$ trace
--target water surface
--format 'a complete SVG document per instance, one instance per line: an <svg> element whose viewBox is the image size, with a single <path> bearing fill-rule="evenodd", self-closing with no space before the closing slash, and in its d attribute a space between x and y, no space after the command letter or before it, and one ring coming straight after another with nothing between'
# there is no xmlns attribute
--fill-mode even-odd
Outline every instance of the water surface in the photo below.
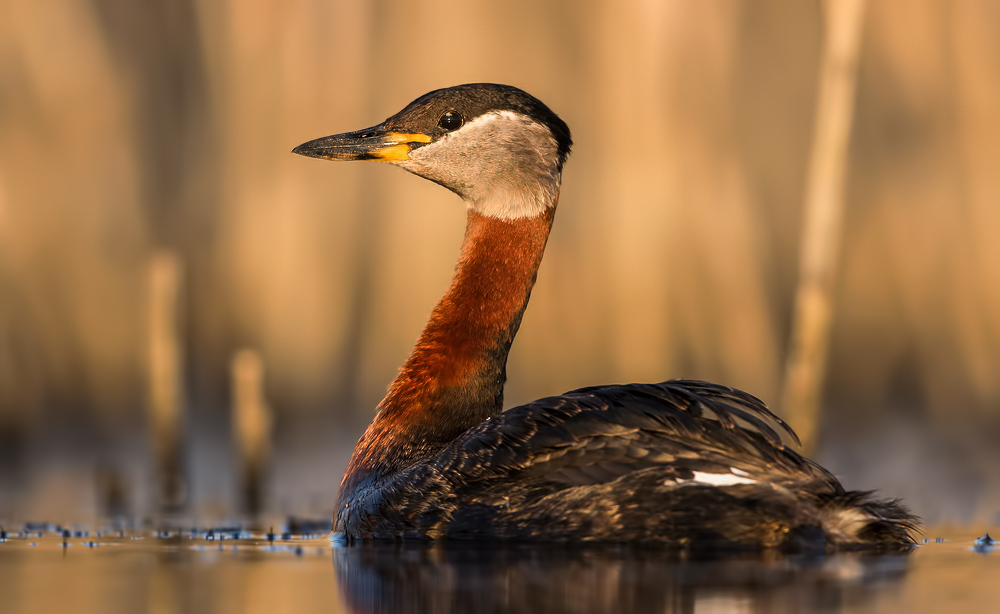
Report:
<svg viewBox="0 0 1000 614"><path fill-rule="evenodd" d="M371 543L349 546L333 544L328 535L266 534L241 531L93 532L50 527L11 531L0 545L0 612L76 612L83 613L152 612L402 612L697 612L1000 612L1000 549L976 547L975 534L927 531L932 537L908 555L841 554L829 556L785 556L774 552L723 556L692 556L651 547Z"/></svg>

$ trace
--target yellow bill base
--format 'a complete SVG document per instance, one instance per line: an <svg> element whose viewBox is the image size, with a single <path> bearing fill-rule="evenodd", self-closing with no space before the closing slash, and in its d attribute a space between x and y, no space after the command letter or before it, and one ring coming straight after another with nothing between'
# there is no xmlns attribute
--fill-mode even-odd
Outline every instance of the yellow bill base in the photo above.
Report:
<svg viewBox="0 0 1000 614"><path fill-rule="evenodd" d="M403 161L409 159L408 154L411 148L408 143L429 143L433 139L428 135L416 133L389 133L385 135L385 140L395 143L373 152L374 157L379 160L392 162L393 161Z"/></svg>

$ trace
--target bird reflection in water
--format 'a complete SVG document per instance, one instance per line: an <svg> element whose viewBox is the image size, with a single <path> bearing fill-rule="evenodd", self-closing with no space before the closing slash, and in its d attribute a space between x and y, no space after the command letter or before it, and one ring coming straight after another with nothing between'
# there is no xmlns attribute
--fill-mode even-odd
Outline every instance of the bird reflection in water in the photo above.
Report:
<svg viewBox="0 0 1000 614"><path fill-rule="evenodd" d="M484 543L394 543L369 541L335 547L334 562L342 595L351 612L419 613L522 612L548 613L647 612L836 612L861 603L906 576L910 560L903 555L848 553L831 556L790 556L771 551L718 555L627 545L590 545L584 546Z"/></svg>

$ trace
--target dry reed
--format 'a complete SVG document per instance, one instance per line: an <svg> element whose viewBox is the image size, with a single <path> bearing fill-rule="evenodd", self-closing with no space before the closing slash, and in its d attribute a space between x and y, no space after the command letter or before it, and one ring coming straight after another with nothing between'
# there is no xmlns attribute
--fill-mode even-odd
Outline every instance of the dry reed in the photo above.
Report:
<svg viewBox="0 0 1000 614"><path fill-rule="evenodd" d="M236 445L238 465L240 469L241 503L243 511L253 517L262 512L264 500L264 483L271 450L272 413L264 394L264 363L258 352L248 349L242 349L234 354L231 362L232 434Z"/></svg>
<svg viewBox="0 0 1000 614"><path fill-rule="evenodd" d="M798 287L796 291L792 336L781 402L782 412L797 431L805 451L812 454L817 444L824 377L826 367L841 239L849 137L851 132L858 64L864 20L865 0L829 0L824 3L826 23L812 148L806 184Z"/></svg>
<svg viewBox="0 0 1000 614"><path fill-rule="evenodd" d="M149 292L148 381L149 399L148 403L151 447L154 452L158 501L156 506L165 511L176 511L183 507L187 497L182 458L182 436L184 405L182 346L179 330L181 314L179 310L182 285L182 267L176 254L162 251L153 255L149 264Z"/></svg>

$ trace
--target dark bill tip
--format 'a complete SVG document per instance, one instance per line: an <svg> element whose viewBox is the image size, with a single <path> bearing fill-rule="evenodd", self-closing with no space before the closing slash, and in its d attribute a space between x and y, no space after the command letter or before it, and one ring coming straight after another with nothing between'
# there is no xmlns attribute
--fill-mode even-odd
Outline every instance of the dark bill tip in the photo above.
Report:
<svg viewBox="0 0 1000 614"><path fill-rule="evenodd" d="M432 137L418 133L393 132L386 129L383 124L374 127L354 132L329 136L307 142L295 147L291 152L305 156L340 161L363 160L401 161L408 159L408 153L413 147L430 142Z"/></svg>
<svg viewBox="0 0 1000 614"><path fill-rule="evenodd" d="M382 135L371 133L371 131L362 131L358 132L342 134L325 137L306 142L294 148L292 153L315 158L344 161L373 159L377 151L385 145Z"/></svg>

